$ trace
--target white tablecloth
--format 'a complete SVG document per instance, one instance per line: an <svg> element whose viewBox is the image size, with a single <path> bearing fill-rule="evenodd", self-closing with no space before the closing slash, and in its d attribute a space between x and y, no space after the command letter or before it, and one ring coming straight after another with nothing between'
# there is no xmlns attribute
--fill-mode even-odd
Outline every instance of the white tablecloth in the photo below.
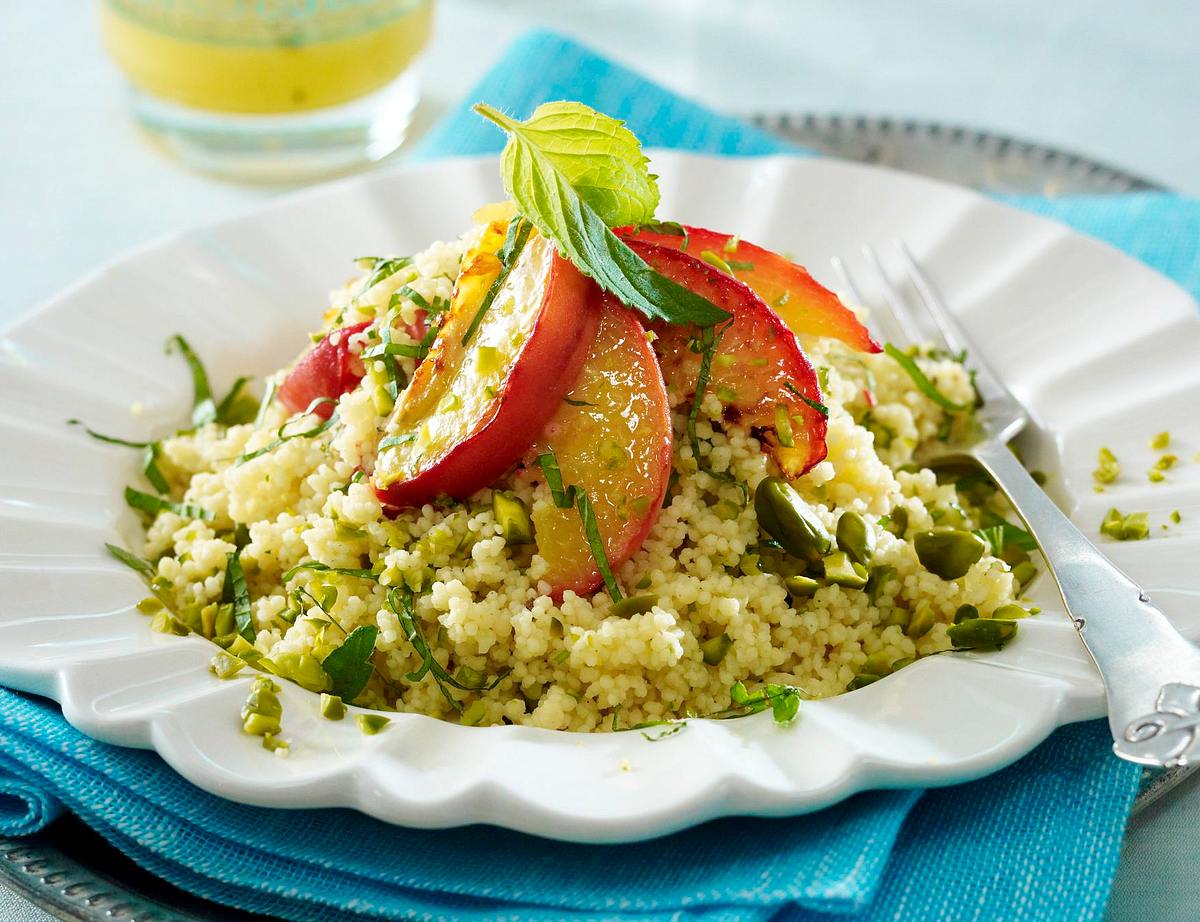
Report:
<svg viewBox="0 0 1200 922"><path fill-rule="evenodd" d="M846 112L914 117L994 130L1082 152L1188 193L1200 195L1200 5L1193 0L1165 0L1138 8L1120 0L1008 0L1004 3L864 0L848 3L831 0L626 0L440 0L438 31L427 60L425 101L414 129L418 133L467 91L511 38L534 24L560 28L678 91L729 112ZM242 212L284 191L224 184L185 172L143 142L125 114L120 82L99 48L93 5L77 0L0 0L0 260L5 282L0 304L0 327L8 325L68 282L135 245L176 230ZM1200 785L1193 784L1134 822L1114 897L1113 918L1137 920L1149 901L1168 917L1195 918L1195 906L1186 891L1200 886L1194 874L1179 873L1199 845ZM32 909L16 909L0 887L0 920L41 920Z"/></svg>

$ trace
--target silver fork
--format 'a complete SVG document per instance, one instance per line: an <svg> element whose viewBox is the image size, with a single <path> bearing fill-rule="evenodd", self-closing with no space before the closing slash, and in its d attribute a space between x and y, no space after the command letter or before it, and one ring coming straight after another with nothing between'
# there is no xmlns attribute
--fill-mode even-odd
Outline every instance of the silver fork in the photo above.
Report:
<svg viewBox="0 0 1200 922"><path fill-rule="evenodd" d="M1200 651L1179 634L1143 591L1113 564L1082 533L1037 484L1006 445L1029 423L1028 413L992 371L903 243L895 242L896 256L922 307L939 331L944 348L955 354L966 351L984 403L978 414L981 434L973 444L949 446L932 461L969 457L985 469L1005 492L1042 549L1076 629L1100 673L1107 695L1109 719L1116 756L1141 764L1172 769L1200 761ZM883 316L891 333L914 344L926 340L906 301L871 247L861 250L867 268L885 297ZM834 258L833 263L849 295L860 304L867 304L844 261Z"/></svg>

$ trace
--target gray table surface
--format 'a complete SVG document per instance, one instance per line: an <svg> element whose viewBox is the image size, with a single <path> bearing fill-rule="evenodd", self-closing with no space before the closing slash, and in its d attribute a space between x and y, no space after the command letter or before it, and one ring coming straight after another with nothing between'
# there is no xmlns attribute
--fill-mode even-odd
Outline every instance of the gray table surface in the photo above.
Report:
<svg viewBox="0 0 1200 922"><path fill-rule="evenodd" d="M1192 0L1165 0L1136 8L1120 0L1009 0L1005 3L863 0L858 2L766 0L595 0L580 4L547 0L439 0L438 30L426 63L426 92L414 131L417 135L466 92L513 36L532 26L549 26L572 34L676 90L728 112L803 111L888 114L984 128L1080 151L1190 194L1200 194L1200 98L1196 91L1200 6ZM8 325L75 278L133 246L182 228L235 215L285 191L224 184L183 171L143 143L125 115L120 83L98 45L93 4L74 0L3 0L0 23L0 262L6 275L0 327ZM1113 920L1196 918L1200 879L1190 868L1200 845L1200 784L1192 779L1132 821L1109 913ZM39 922L48 918L0 887L0 922Z"/></svg>

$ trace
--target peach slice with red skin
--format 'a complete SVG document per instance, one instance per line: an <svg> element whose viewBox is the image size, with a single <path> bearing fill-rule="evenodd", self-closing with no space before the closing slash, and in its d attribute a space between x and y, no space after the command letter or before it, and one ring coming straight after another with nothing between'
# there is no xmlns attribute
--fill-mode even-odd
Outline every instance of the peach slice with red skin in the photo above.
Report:
<svg viewBox="0 0 1200 922"><path fill-rule="evenodd" d="M806 269L778 254L730 235L702 228L681 225L682 234L672 234L646 228L622 228L616 232L628 242L637 240L677 250L687 247L687 254L698 256L708 250L729 266L734 277L748 285L798 334L835 338L858 351L870 353L880 352L881 348L855 314L841 302L837 295L817 282Z"/></svg>
<svg viewBox="0 0 1200 922"><path fill-rule="evenodd" d="M553 451L566 486L574 485L588 493L610 566L614 571L640 548L659 513L669 480L672 458L672 434L668 399L659 365L639 318L613 298L605 294L599 326L579 377L549 424L525 456L529 475L540 478L537 456ZM551 595L558 601L567 589L583 595L599 587L602 580L576 508L535 507L533 518L538 552L550 567L544 578L551 586Z"/></svg>
<svg viewBox="0 0 1200 922"><path fill-rule="evenodd" d="M714 267L676 249L661 247L632 236L625 242L655 270L705 298L732 316L718 328L720 339L713 356L706 393L715 393L723 404L724 421L746 427L764 442L786 477L798 477L825 458L827 425L818 378L790 328L746 285ZM699 333L693 328L659 323L651 327L657 336L654 344L668 388L675 394L695 394L702 357L689 346Z"/></svg>
<svg viewBox="0 0 1200 922"><path fill-rule="evenodd" d="M291 412L298 413L307 409L314 400L321 398L336 399L356 387L364 374L363 362L350 348L350 338L370 326L369 321L331 331L298 360L279 387L278 400ZM332 403L322 403L312 409L313 414L327 420L333 412Z"/></svg>
<svg viewBox="0 0 1200 922"><path fill-rule="evenodd" d="M503 268L497 255L505 238L506 222L492 222L465 256L449 310L426 358L418 366L389 419L371 477L381 502L392 508L419 506L441 495L462 499L488 485L515 464L557 410L578 375L592 341L599 317L599 292L536 231L529 236L481 323L465 343L466 336L486 295Z"/></svg>

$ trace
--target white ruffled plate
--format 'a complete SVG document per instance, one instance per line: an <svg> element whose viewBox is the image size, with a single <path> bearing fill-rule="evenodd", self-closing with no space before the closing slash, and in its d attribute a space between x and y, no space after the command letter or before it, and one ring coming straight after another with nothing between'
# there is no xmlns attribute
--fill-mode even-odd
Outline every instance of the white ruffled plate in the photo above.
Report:
<svg viewBox="0 0 1200 922"><path fill-rule="evenodd" d="M351 721L322 721L315 696L288 684L283 693L291 757L277 760L240 732L237 716L247 681L218 682L205 668L214 648L204 640L155 635L132 606L145 593L136 576L104 554L103 541L132 542L139 526L121 499L122 484L135 481L138 453L93 442L63 422L77 416L102 431L149 437L186 418L190 384L161 346L170 333L183 332L206 359L216 381L277 368L304 347L306 332L356 255L414 251L459 233L478 204L501 197L496 161L490 158L447 162L344 181L280 201L243 218L153 244L84 279L0 339L0 682L57 699L74 726L107 742L155 749L181 774L208 791L236 800L275 807L349 806L391 822L427 828L486 822L562 839L613 842L650 837L727 814L786 815L819 809L866 788L953 784L990 773L1024 755L1060 724L1104 714L1101 686L1047 579L1040 579L1042 615L1023 622L1018 640L999 654L934 656L858 693L804 705L799 723L781 730L767 713L736 721L692 721L684 731L655 744L636 733L580 735L517 727L467 728L416 715L398 715L385 733L365 738ZM903 237L1039 423L1022 447L1033 464L1050 473L1050 491L1093 536L1107 506L1150 511L1152 540L1104 546L1117 564L1135 576L1189 637L1199 636L1200 567L1196 567L1199 467L1189 461L1200 446L1200 325L1193 300L1174 284L1109 247L959 188L872 167L803 158L718 159L661 152L653 158L664 192L660 216L732 231L791 254L830 284L830 256L854 259L860 245ZM1168 428L1182 463L1162 485L1148 484L1149 436ZM1096 496L1089 477L1100 444L1111 445L1129 472L1121 485ZM1159 530L1172 509L1182 510L1184 525Z"/></svg>

